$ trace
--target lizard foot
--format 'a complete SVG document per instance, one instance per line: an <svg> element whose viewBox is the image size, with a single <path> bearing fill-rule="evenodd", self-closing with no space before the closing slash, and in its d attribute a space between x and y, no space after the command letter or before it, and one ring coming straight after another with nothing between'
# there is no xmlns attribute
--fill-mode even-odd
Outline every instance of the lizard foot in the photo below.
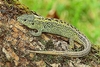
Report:
<svg viewBox="0 0 100 67"><path fill-rule="evenodd" d="M34 36L40 36L41 34L41 32L39 31L36 32L32 30L33 31L28 31Z"/></svg>

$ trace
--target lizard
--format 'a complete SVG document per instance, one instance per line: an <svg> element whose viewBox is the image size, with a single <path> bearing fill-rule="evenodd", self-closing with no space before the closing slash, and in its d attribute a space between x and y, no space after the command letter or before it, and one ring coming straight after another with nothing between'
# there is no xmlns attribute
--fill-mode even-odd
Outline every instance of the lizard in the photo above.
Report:
<svg viewBox="0 0 100 67"><path fill-rule="evenodd" d="M43 54L44 54L59 55L71 57L82 57L86 55L90 52L91 48L91 44L88 38L81 33L80 31L70 24L65 22L65 21L60 20L52 18L45 18L39 15L31 14L24 14L22 15L17 17L17 21L21 23L21 24L26 26L31 29L36 29L37 31L38 32L31 31L31 34L35 36L39 36L44 32L50 33L52 34L56 34L64 37L69 38L69 44L72 45L74 44L74 40L75 41L84 46L84 49L81 51L75 51L77 52L73 51L67 51L69 50L61 51L29 51L31 52Z"/></svg>

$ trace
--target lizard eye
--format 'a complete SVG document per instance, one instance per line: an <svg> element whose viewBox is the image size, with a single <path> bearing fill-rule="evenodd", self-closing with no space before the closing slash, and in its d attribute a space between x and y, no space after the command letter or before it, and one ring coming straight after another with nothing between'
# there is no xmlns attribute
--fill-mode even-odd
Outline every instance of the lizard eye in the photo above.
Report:
<svg viewBox="0 0 100 67"><path fill-rule="evenodd" d="M26 19L23 20L26 21Z"/></svg>

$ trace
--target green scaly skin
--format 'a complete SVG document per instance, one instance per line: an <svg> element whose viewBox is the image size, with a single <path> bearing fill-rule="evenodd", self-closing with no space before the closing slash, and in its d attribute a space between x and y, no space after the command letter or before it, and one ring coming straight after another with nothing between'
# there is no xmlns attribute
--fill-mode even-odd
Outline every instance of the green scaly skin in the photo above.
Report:
<svg viewBox="0 0 100 67"><path fill-rule="evenodd" d="M32 35L36 36L40 36L42 32L45 32L59 35L64 37L69 38L69 44L72 45L74 44L74 41L78 42L79 44L84 45L84 50L76 52L66 51L29 51L31 52L45 54L57 55L61 55L71 57L81 57L86 55L90 52L91 46L91 45L88 39L76 29L76 28L69 24L63 21L57 19L45 18L42 17L37 15L32 14L32 15L31 15L26 14L22 15L18 17L17 18L18 21L22 24L30 28L31 29L36 29L37 31L38 32L31 31Z"/></svg>

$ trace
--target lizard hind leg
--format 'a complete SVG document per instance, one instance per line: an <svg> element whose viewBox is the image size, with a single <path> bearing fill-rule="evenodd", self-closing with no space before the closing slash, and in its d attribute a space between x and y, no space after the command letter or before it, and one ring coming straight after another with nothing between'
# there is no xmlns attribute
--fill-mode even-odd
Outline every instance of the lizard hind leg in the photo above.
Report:
<svg viewBox="0 0 100 67"><path fill-rule="evenodd" d="M74 49L74 41L71 37L69 40L69 43L68 50L72 50L73 47Z"/></svg>

